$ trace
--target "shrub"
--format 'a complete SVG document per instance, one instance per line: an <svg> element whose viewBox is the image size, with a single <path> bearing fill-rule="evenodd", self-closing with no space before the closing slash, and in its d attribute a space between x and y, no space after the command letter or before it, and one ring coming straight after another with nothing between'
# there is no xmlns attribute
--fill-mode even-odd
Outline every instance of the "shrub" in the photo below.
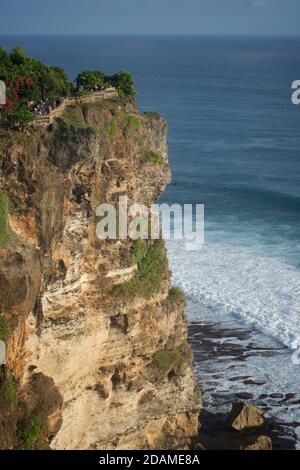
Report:
<svg viewBox="0 0 300 470"><path fill-rule="evenodd" d="M135 276L129 281L117 286L114 286L113 291L114 295L122 295L128 298L140 296L148 300L156 292L160 290L163 277L168 268L168 264L164 244L162 240L157 240L151 245L144 240L137 240L135 243L132 257L134 262L136 262L138 266L138 270Z"/></svg>
<svg viewBox="0 0 300 470"><path fill-rule="evenodd" d="M123 97L128 99L132 99L135 97L136 93L133 77L129 73L125 71L120 71L115 74L111 76L107 76L100 71L93 71L87 70L78 74L76 80L76 84L77 90L84 89L91 90L96 88L106 88L110 86L114 86L117 90L120 97Z"/></svg>
<svg viewBox="0 0 300 470"><path fill-rule="evenodd" d="M16 407L18 403L16 392L16 389L14 379L12 374L11 371L8 371L8 374L6 388L6 397L9 402L12 405L10 406Z"/></svg>
<svg viewBox="0 0 300 470"><path fill-rule="evenodd" d="M24 50L20 47L16 47L11 51L10 56L9 55L12 64L15 65L23 65L26 61L26 56Z"/></svg>
<svg viewBox="0 0 300 470"><path fill-rule="evenodd" d="M132 256L132 262L138 264L141 262L146 255L147 253L147 248L148 250L146 243L141 239L137 239L134 244L134 248Z"/></svg>
<svg viewBox="0 0 300 470"><path fill-rule="evenodd" d="M119 71L114 75L110 77L107 77L107 81L114 86L117 90L119 94L119 96L122 96L128 99L132 99L135 97L136 93L133 77L127 72L125 71Z"/></svg>
<svg viewBox="0 0 300 470"><path fill-rule="evenodd" d="M140 124L140 120L138 116L130 115L129 116L127 122L127 126L129 130L130 131L134 131L138 129L139 129L141 122Z"/></svg>
<svg viewBox="0 0 300 470"><path fill-rule="evenodd" d="M14 408L18 405L18 401L17 397L15 384L13 376L10 370L8 370L7 375L7 380L3 387L0 390L0 396L1 400L5 400L9 402L10 406Z"/></svg>
<svg viewBox="0 0 300 470"><path fill-rule="evenodd" d="M8 53L1 47L0 59L0 79L6 82L7 86L6 90L7 94L6 106L7 110L26 110L30 101L38 102L43 99L56 99L62 96L68 96L73 90L73 86L70 82L64 70L59 67L45 65L41 62L30 57L25 54L22 48L17 47ZM20 121L25 122L29 119L29 115L21 115Z"/></svg>
<svg viewBox="0 0 300 470"><path fill-rule="evenodd" d="M5 342L6 343L9 337L9 328L8 324L6 320L3 316L4 315L0 315L0 340Z"/></svg>
<svg viewBox="0 0 300 470"><path fill-rule="evenodd" d="M81 86L85 89L93 89L96 87L101 88L104 86L105 82L105 76L102 72L98 71L91 71L87 70L82 72L77 75L76 82L77 88L78 90Z"/></svg>
<svg viewBox="0 0 300 470"><path fill-rule="evenodd" d="M0 193L0 247L6 247L10 240L10 236L8 226L9 203L9 197L4 193Z"/></svg>
<svg viewBox="0 0 300 470"><path fill-rule="evenodd" d="M118 110L116 114L117 114L117 117L121 119L123 124L130 132L139 129L141 122L138 116L131 114L129 114L121 110Z"/></svg>
<svg viewBox="0 0 300 470"><path fill-rule="evenodd" d="M43 430L43 424L40 418L33 418L31 422L23 429L19 429L17 430L17 434L22 443L25 450L30 450L34 449L35 446L39 437Z"/></svg>
<svg viewBox="0 0 300 470"><path fill-rule="evenodd" d="M178 288L174 287L170 289L167 300L173 303L181 303L185 304L186 303L186 299L185 294Z"/></svg>
<svg viewBox="0 0 300 470"><path fill-rule="evenodd" d="M16 123L24 123L32 121L35 119L35 115L28 109L25 108L21 109L12 114L11 119Z"/></svg>
<svg viewBox="0 0 300 470"><path fill-rule="evenodd" d="M153 358L153 362L154 366L158 368L163 374L167 374L170 370L174 369L181 359L181 355L180 351L176 348L169 350L164 350L158 351L154 354Z"/></svg>
<svg viewBox="0 0 300 470"><path fill-rule="evenodd" d="M158 154L151 150L147 150L144 155L145 160L152 163L159 165L164 165L165 162L161 155Z"/></svg>
<svg viewBox="0 0 300 470"><path fill-rule="evenodd" d="M116 135L117 129L117 123L115 118L111 118L113 119L107 124L107 131L110 137L114 137Z"/></svg>

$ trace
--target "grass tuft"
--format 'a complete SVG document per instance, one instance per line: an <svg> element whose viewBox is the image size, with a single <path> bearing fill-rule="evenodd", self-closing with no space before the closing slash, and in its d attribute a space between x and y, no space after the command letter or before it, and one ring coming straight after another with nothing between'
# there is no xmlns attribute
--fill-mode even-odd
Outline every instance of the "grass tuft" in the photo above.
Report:
<svg viewBox="0 0 300 470"><path fill-rule="evenodd" d="M144 154L144 159L148 162L156 164L161 166L165 164L165 161L162 156L158 154L151 150L147 150Z"/></svg>
<svg viewBox="0 0 300 470"><path fill-rule="evenodd" d="M121 110L118 110L117 113L118 118L122 121L123 125L127 128L129 132L134 132L132 131L138 130L141 124L140 118L138 116L131 114L129 114Z"/></svg>
<svg viewBox="0 0 300 470"><path fill-rule="evenodd" d="M10 370L8 370L7 373L7 379L5 383L0 390L0 399L5 401L8 402L11 407L12 408L16 408L18 404L18 401L16 392L16 388L13 376Z"/></svg>
<svg viewBox="0 0 300 470"><path fill-rule="evenodd" d="M176 348L169 350L164 350L158 351L154 354L153 358L153 362L154 366L158 368L163 374L166 374L176 367L176 365L180 362L181 358L181 354L179 350Z"/></svg>
<svg viewBox="0 0 300 470"><path fill-rule="evenodd" d="M176 303L181 303L186 304L186 299L185 295L181 290L181 289L174 287L172 287L169 292L167 299L169 302Z"/></svg>
<svg viewBox="0 0 300 470"><path fill-rule="evenodd" d="M31 422L25 428L17 430L17 434L22 443L25 450L30 450L34 449L40 435L43 431L43 424L40 418L33 418Z"/></svg>
<svg viewBox="0 0 300 470"><path fill-rule="evenodd" d="M0 247L5 247L9 244L10 240L10 235L8 225L9 204L9 199L6 193L0 193Z"/></svg>
<svg viewBox="0 0 300 470"><path fill-rule="evenodd" d="M132 261L138 264L138 270L135 276L131 280L120 285L114 286L112 291L114 295L119 295L128 298L141 297L146 299L150 299L152 295L160 290L162 281L165 274L168 269L168 264L163 240L157 240L152 244L150 244L144 240L139 239L134 242L134 248L132 256Z"/></svg>
<svg viewBox="0 0 300 470"><path fill-rule="evenodd" d="M6 343L9 337L9 326L7 320L2 316L4 315L0 315L0 340Z"/></svg>
<svg viewBox="0 0 300 470"><path fill-rule="evenodd" d="M110 122L107 125L107 130L108 134L110 137L114 137L116 135L117 131L117 123L116 118L112 118Z"/></svg>

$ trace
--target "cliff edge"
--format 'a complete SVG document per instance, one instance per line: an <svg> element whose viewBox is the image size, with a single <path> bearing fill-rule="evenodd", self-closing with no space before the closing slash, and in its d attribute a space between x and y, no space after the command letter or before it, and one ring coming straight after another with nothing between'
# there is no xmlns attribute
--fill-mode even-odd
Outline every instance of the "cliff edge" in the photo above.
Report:
<svg viewBox="0 0 300 470"><path fill-rule="evenodd" d="M25 131L0 130L0 186L2 210L2 242L0 246L0 333L7 341L8 363L0 378L0 448L99 449L185 449L197 433L200 399L192 368L192 354L187 342L187 327L184 312L184 299L171 285L165 247L161 240L143 242L143 246L131 240L103 241L96 237L96 207L103 202L117 204L119 196L127 195L129 203L139 202L148 206L157 201L170 179L167 151L167 125L161 117L154 113L139 114L135 106L121 99L114 99L96 103L71 106L48 128L38 128ZM7 207L7 228L5 224L5 203Z"/></svg>

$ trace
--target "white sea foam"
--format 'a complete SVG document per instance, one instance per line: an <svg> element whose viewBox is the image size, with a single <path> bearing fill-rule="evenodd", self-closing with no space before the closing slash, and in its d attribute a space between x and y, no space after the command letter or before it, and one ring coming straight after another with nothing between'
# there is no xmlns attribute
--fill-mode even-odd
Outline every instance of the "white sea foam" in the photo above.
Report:
<svg viewBox="0 0 300 470"><path fill-rule="evenodd" d="M231 245L228 240L222 243L208 243L203 250L195 252L186 252L182 241L169 241L167 245L174 282L183 289L191 300L211 309L216 310L223 315L229 315L254 326L266 334L271 336L290 348L300 336L300 272L279 259L263 256L251 249Z"/></svg>

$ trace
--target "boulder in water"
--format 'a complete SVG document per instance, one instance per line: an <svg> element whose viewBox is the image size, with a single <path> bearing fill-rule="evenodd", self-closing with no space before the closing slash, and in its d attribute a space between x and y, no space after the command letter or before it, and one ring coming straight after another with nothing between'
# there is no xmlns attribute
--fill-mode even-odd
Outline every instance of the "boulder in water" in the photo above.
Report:
<svg viewBox="0 0 300 470"><path fill-rule="evenodd" d="M261 450L264 451L268 451L272 450L272 442L270 437L263 435L261 435L254 440L254 442L250 443L249 442L241 446L241 450L252 451L257 451Z"/></svg>
<svg viewBox="0 0 300 470"><path fill-rule="evenodd" d="M265 423L265 419L262 413L258 408L251 404L247 402L237 402L232 405L232 409L227 419L227 425L232 428L238 431L249 429L261 426Z"/></svg>

